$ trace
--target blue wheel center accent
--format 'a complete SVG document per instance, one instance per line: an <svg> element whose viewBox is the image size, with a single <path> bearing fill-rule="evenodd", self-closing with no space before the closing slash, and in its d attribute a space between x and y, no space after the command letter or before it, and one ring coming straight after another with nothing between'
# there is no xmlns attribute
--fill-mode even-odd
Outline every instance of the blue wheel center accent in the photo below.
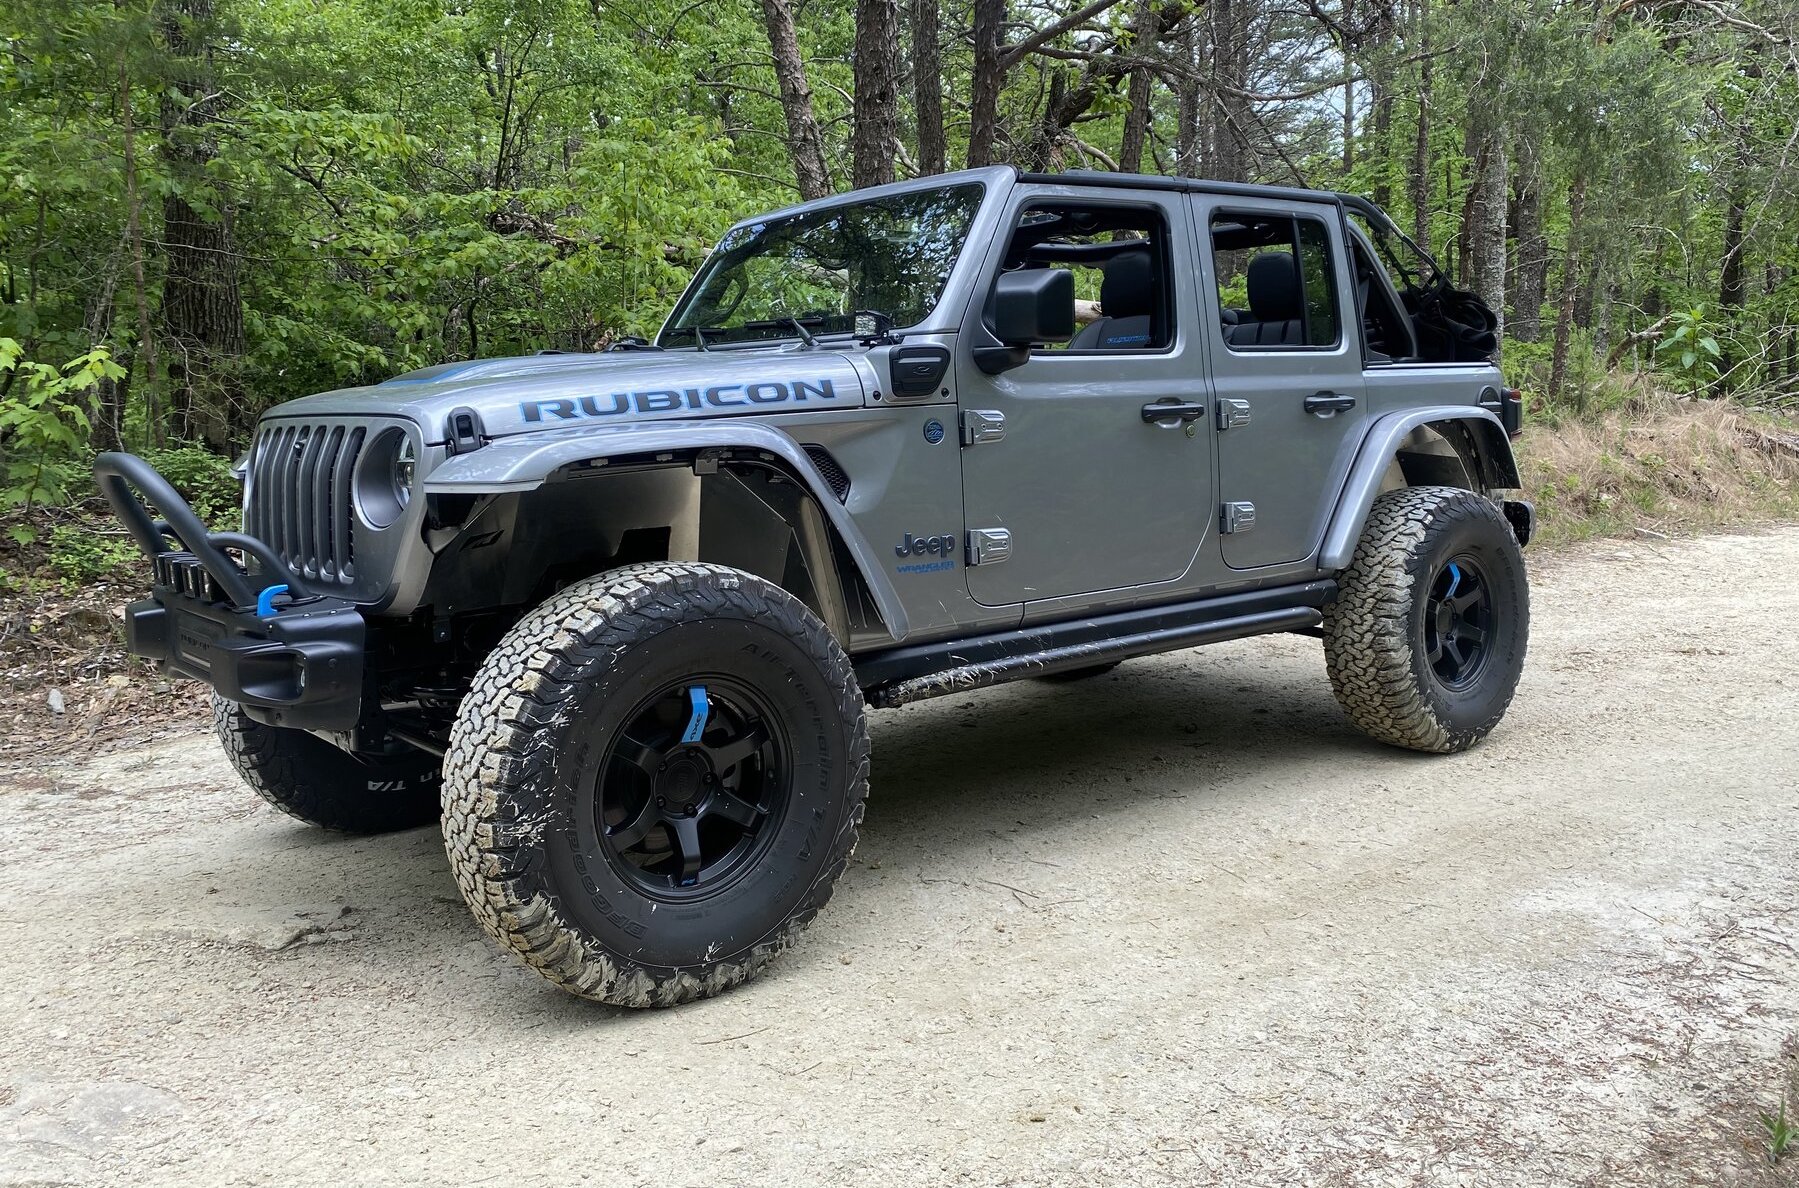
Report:
<svg viewBox="0 0 1799 1188"><path fill-rule="evenodd" d="M1447 567L1451 580L1450 586L1445 597L1453 597L1461 582L1461 572L1458 565L1452 561Z"/></svg>
<svg viewBox="0 0 1799 1188"><path fill-rule="evenodd" d="M691 711L690 719L681 737L681 742L685 744L694 744L700 742L705 729L710 712L709 698L705 687L696 685L688 689Z"/></svg>

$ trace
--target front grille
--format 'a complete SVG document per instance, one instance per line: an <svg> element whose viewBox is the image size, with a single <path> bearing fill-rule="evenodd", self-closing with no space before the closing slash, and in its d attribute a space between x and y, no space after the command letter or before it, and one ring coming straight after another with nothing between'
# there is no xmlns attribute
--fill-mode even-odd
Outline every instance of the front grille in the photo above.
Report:
<svg viewBox="0 0 1799 1188"><path fill-rule="evenodd" d="M367 427L352 424L276 422L260 431L252 458L251 488L246 514L246 530L269 545L292 571L312 581L348 585L355 578L351 514L351 483L354 467L368 435Z"/></svg>

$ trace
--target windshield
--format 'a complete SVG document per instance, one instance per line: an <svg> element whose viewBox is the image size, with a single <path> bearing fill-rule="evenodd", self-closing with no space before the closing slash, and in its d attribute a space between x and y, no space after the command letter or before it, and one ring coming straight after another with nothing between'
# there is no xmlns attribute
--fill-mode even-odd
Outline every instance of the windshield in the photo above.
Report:
<svg viewBox="0 0 1799 1188"><path fill-rule="evenodd" d="M793 324L814 335L851 332L857 311L877 311L901 329L922 322L937 304L982 198L983 186L977 183L913 192L740 226L726 235L660 335L662 345L687 345L703 334L703 345L805 336Z"/></svg>

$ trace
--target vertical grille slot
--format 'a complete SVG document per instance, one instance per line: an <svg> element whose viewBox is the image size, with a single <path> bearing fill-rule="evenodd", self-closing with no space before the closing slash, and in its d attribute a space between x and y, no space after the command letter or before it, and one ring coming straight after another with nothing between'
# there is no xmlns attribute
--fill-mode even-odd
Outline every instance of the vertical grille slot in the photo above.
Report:
<svg viewBox="0 0 1799 1188"><path fill-rule="evenodd" d="M258 437L251 478L252 486L246 523L249 531L269 545L292 572L316 583L348 585L353 579L352 475L369 433L365 426L336 423L279 423L263 428Z"/></svg>

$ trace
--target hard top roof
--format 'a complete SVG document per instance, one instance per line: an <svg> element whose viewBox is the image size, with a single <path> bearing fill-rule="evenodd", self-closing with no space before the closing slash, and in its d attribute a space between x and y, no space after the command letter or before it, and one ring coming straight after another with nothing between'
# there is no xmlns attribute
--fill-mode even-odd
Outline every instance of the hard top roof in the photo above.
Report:
<svg viewBox="0 0 1799 1188"><path fill-rule="evenodd" d="M1210 179L1086 170L1075 170L1053 173L1023 171L1007 164L917 177L877 187L842 192L741 220L740 225L770 221L817 209L857 202L867 198L974 182L992 182L1008 177L1023 184L1194 192L1252 199L1290 200L1340 205L1374 218L1385 218L1384 213L1360 195L1297 187L1238 183Z"/></svg>

